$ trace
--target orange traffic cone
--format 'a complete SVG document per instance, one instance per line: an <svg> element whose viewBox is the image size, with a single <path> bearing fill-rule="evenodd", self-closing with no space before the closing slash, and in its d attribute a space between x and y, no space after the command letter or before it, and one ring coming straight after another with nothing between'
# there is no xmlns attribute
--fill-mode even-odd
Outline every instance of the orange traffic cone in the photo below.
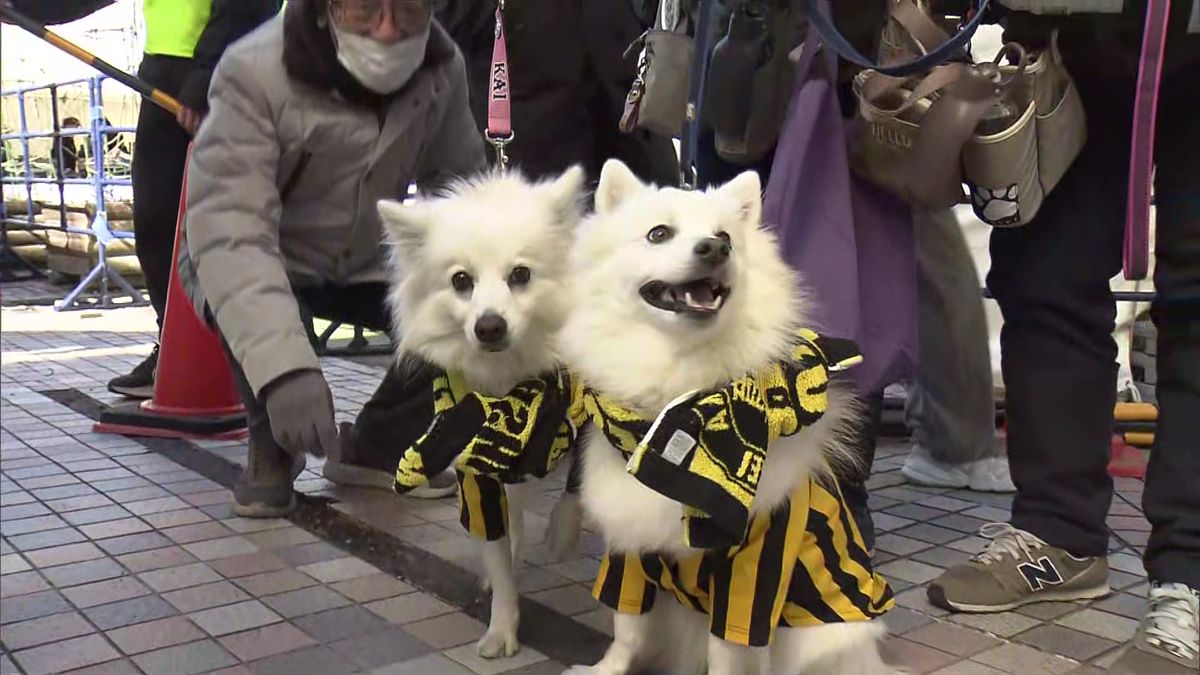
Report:
<svg viewBox="0 0 1200 675"><path fill-rule="evenodd" d="M94 432L155 437L232 439L245 437L247 433L245 413L218 335L199 318L180 284L176 267L186 204L186 169L181 196L167 301L160 340L160 353L152 400L114 406L103 413L94 428Z"/></svg>

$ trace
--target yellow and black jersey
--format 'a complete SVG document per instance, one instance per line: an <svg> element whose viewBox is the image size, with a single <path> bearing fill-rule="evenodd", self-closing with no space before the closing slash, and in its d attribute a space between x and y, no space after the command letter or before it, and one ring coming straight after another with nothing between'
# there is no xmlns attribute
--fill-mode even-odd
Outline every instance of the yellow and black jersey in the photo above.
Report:
<svg viewBox="0 0 1200 675"><path fill-rule="evenodd" d="M460 522L464 529L473 537L491 542L507 535L508 507L504 484L494 477L472 472L456 471L459 486L458 499Z"/></svg>
<svg viewBox="0 0 1200 675"><path fill-rule="evenodd" d="M874 572L859 532L835 483L813 478L808 485L795 491L789 503L771 514L754 518L744 541L737 547L694 554L679 560L653 554L644 555L609 553L603 560L592 594L603 604L621 613L641 614L650 610L660 589L684 605L709 615L711 635L734 643L756 647L770 645L775 626L796 627L869 620L881 615L894 605L893 595L885 580Z"/></svg>

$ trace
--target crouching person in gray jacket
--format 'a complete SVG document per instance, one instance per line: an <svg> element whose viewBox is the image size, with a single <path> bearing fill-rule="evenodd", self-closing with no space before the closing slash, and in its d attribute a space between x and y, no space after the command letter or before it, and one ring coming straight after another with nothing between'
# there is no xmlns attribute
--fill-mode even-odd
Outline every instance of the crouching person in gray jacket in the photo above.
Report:
<svg viewBox="0 0 1200 675"><path fill-rule="evenodd" d="M245 517L279 517L294 507L293 482L305 465L305 454L329 455L337 470L325 474L345 482L391 488L401 446L389 440L398 417L402 384L393 368L359 415L353 428L338 436L331 393L303 325L299 301L318 316L385 330L392 328L386 306L387 281L377 200L404 196L413 181L423 190L484 165L483 143L470 113L463 57L431 15L430 0L292 0L282 15L229 48L218 66L210 90L210 112L196 137L188 167L185 235L180 254L180 280L200 312L215 324L225 343L248 415L250 438L248 463L235 489L236 512ZM425 496L441 496L455 491L452 474L433 482Z"/></svg>

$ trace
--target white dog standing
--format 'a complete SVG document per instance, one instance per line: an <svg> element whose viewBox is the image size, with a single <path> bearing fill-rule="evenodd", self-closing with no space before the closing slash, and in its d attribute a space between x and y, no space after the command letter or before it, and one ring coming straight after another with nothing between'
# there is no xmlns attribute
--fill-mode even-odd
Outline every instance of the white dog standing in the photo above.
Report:
<svg viewBox="0 0 1200 675"><path fill-rule="evenodd" d="M596 214L583 224L571 254L572 311L560 337L563 362L592 389L652 419L680 395L716 387L790 357L804 316L797 277L782 260L773 235L761 228L761 187L756 173L746 173L720 188L704 192L657 189L643 184L622 164L612 160L604 166L596 198ZM849 397L830 390L827 411L812 427L772 443L749 514L757 522L766 522L790 505L792 512L827 512L808 517L808 525L830 513L829 548L817 552L814 544L785 564L809 574L814 587L840 579L841 565L856 572L858 588L834 589L830 597L856 593L869 606L865 612L844 601L845 609L824 614L783 578L787 596L781 623L770 626L769 649L732 638L731 618L713 619L712 635L704 613L683 606L717 605L716 592L707 600L703 552L685 546L684 507L647 488L628 473L625 458L603 433L591 433L583 444L583 506L601 528L609 550L595 594L605 603L603 584L615 585L620 610L614 618L614 642L600 664L580 671L620 675L655 666L675 673L750 674L816 673L834 675L893 672L881 661L877 645L886 628L874 618L892 604L885 582L873 574L853 523L839 517L840 493L820 486L814 477L826 472L854 406ZM659 587L658 602L645 600L643 576ZM761 570L733 570L734 586L740 573L754 583ZM631 577L631 569L647 553L646 568ZM801 534L791 533L787 544L793 551ZM836 546L842 547L841 560L829 560ZM689 575L704 588L689 588ZM670 585L678 604L663 588ZM795 503L799 493L808 504Z"/></svg>
<svg viewBox="0 0 1200 675"><path fill-rule="evenodd" d="M513 173L494 174L454 185L446 195L405 205L383 200L378 207L393 247L394 275L391 299L399 343L398 359L417 368L430 365L440 370L430 399L453 400L468 391L491 397L505 397L517 384L558 368L552 342L566 315L565 271L569 244L579 220L583 172L575 167L550 183L532 184ZM509 657L518 651L518 594L514 571L523 529L522 511L528 484L501 484L498 479L459 470L460 510L464 527L481 543L486 580L492 593L490 625L476 647L483 658ZM577 540L578 518L553 518L548 539ZM555 514L577 512L577 508L557 509Z"/></svg>

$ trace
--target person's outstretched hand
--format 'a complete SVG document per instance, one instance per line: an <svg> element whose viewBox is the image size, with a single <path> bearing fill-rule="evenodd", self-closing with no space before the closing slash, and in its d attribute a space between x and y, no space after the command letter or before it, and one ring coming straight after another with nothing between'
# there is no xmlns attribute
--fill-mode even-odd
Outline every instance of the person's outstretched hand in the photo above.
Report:
<svg viewBox="0 0 1200 675"><path fill-rule="evenodd" d="M181 106L177 115L177 121L191 136L195 135L204 117L203 113L187 106Z"/></svg>
<svg viewBox="0 0 1200 675"><path fill-rule="evenodd" d="M330 389L320 370L299 370L284 375L267 385L264 391L265 405L275 441L292 456L306 453L321 457L336 447L338 443L333 401Z"/></svg>

